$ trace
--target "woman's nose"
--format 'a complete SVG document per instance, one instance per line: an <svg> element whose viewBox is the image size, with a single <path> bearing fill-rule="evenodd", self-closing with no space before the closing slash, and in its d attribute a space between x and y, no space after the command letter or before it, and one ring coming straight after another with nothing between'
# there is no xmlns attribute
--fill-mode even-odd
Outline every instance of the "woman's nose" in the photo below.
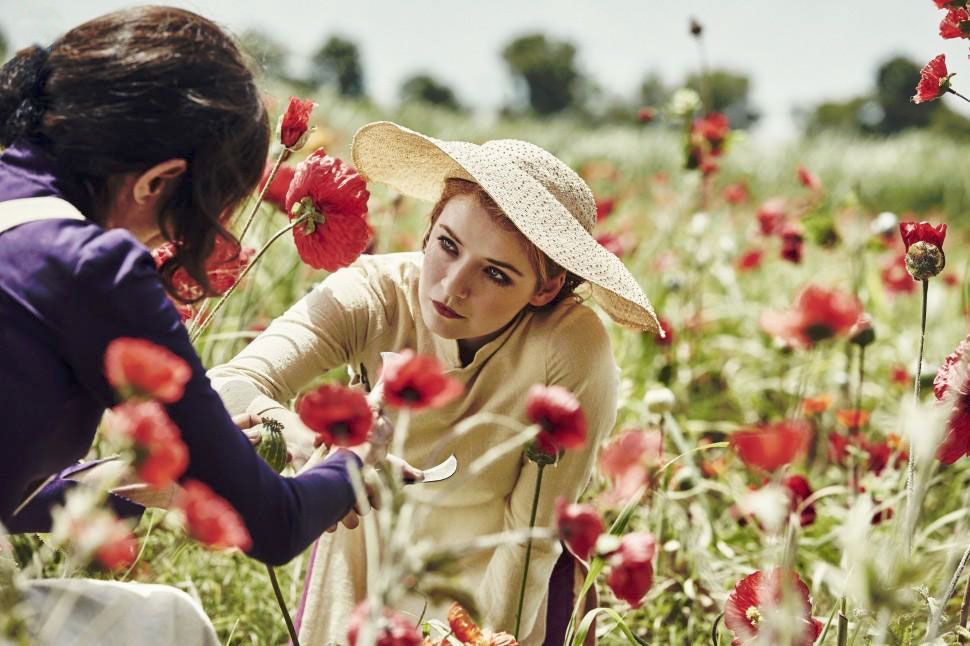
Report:
<svg viewBox="0 0 970 646"><path fill-rule="evenodd" d="M468 269L456 263L451 269L446 277L445 290L447 297L460 300L466 299L470 292Z"/></svg>

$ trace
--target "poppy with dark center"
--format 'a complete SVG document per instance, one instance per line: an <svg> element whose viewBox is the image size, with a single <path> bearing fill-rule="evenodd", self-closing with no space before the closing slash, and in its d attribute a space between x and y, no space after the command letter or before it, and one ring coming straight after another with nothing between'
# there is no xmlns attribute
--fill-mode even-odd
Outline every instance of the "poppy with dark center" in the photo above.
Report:
<svg viewBox="0 0 970 646"><path fill-rule="evenodd" d="M717 156L721 154L724 142L730 132L730 128L728 118L723 113L717 112L711 112L704 116L695 120L692 125L691 130L692 139L698 138L703 140L708 144L711 155Z"/></svg>
<svg viewBox="0 0 970 646"><path fill-rule="evenodd" d="M762 329L796 347L811 348L819 341L847 334L862 313L862 306L853 295L835 290L811 285L802 290L796 298L794 306L788 310L763 312L760 322Z"/></svg>
<svg viewBox="0 0 970 646"><path fill-rule="evenodd" d="M366 441L373 424L373 414L363 393L338 384L326 384L306 394L298 401L296 411L304 424L318 435L317 445L324 444L345 447L358 445Z"/></svg>
<svg viewBox="0 0 970 646"><path fill-rule="evenodd" d="M381 378L384 385L384 395L388 404L395 407L416 410L441 407L462 394L464 388L458 380L445 375L443 366L434 356L420 355L409 349L387 359L384 364Z"/></svg>
<svg viewBox="0 0 970 646"><path fill-rule="evenodd" d="M802 261L804 238L804 231L802 226L797 223L786 223L781 226L779 233L782 243L780 255L783 259L798 265Z"/></svg>
<svg viewBox="0 0 970 646"><path fill-rule="evenodd" d="M527 395L526 412L531 423L539 425L541 429L534 441L536 449L553 457L563 450L583 447L586 443L587 427L585 416L576 397L565 388L554 385L550 386L534 384Z"/></svg>
<svg viewBox="0 0 970 646"><path fill-rule="evenodd" d="M735 431L730 438L730 443L734 451L746 465L770 472L792 462L806 453L811 436L811 426L804 420L790 420L774 423L768 423Z"/></svg>
<svg viewBox="0 0 970 646"><path fill-rule="evenodd" d="M724 612L724 624L734 635L731 646L753 646L757 644L783 643L783 631L776 625L766 624L765 619L768 614L781 613L781 629L787 629L789 641L784 642L794 646L812 646L821 634L823 624L812 616L812 605L808 588L795 571L777 568L765 572L757 571L737 582L734 590L728 597ZM793 611L793 615L785 615Z"/></svg>
<svg viewBox="0 0 970 646"><path fill-rule="evenodd" d="M298 165L286 196L286 211L291 221L303 217L303 222L293 229L294 240L301 259L313 268L335 271L354 262L367 247L374 233L366 219L369 194L366 183L353 167L319 149L313 153Z"/></svg>

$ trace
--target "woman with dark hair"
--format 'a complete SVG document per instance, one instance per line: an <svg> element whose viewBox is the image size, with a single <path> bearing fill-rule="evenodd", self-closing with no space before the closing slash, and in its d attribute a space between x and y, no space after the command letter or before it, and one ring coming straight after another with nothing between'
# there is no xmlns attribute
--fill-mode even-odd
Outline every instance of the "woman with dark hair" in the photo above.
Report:
<svg viewBox="0 0 970 646"><path fill-rule="evenodd" d="M169 7L141 7L105 15L73 28L48 48L29 47L0 68L0 228L0 405L6 418L0 433L0 521L11 531L44 531L50 527L50 506L63 501L65 490L76 486L77 461L88 452L103 412L118 401L103 373L105 347L119 336L147 339L187 361L192 371L182 399L165 407L187 446L190 461L184 477L203 481L238 510L252 538L251 557L276 565L288 561L349 511L354 499L347 468L361 459L345 450L296 478L280 477L261 460L213 391L168 294L175 296L170 277L179 266L207 290L204 262L219 236L239 246L225 228L226 219L259 181L269 142L268 117L251 73L233 41L213 23L193 13ZM165 241L178 241L178 253L158 272L147 248ZM128 516L141 511L133 502L111 495L110 505ZM52 474L59 474L24 506L23 502Z"/></svg>

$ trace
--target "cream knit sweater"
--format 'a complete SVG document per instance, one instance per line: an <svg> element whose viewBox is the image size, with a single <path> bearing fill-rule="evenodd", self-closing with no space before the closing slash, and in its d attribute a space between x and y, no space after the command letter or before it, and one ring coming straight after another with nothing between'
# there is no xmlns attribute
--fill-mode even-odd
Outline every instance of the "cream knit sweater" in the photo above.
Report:
<svg viewBox="0 0 970 646"><path fill-rule="evenodd" d="M619 371L612 356L608 336L598 316L589 307L567 300L545 313L525 312L497 338L480 348L469 365L461 366L457 342L433 335L422 320L418 299L421 252L363 256L352 266L333 273L273 323L232 361L208 373L231 413L258 412L288 404L309 382L337 366L348 365L353 376L362 363L373 381L380 371L380 351L396 352L409 348L436 356L465 387L464 395L442 408L412 414L403 457L421 469L454 452L460 469L453 479L407 487L406 492L426 505L438 499L411 541L433 541L437 547L462 542L478 536L528 526L536 478L536 467L515 450L460 486L453 487L463 469L490 448L514 435L514 431L495 425L477 428L432 455L434 443L463 419L483 411L525 420L526 393L535 382L566 387L578 397L588 421L588 443L584 449L571 451L544 473L536 527L554 527L556 497L574 501L588 482L598 447L615 423ZM303 644L346 643L348 615L365 594L366 559L362 530L341 528L320 538L311 572L300 636ZM513 631L525 551L524 542L473 554L462 561L461 579L476 599L489 628ZM550 575L561 548L554 540L534 542L520 636L522 645L541 645L545 631L546 592ZM416 616L422 611L422 599L406 599L399 608ZM443 610L432 605L426 617L445 618ZM438 494L453 489L442 501Z"/></svg>

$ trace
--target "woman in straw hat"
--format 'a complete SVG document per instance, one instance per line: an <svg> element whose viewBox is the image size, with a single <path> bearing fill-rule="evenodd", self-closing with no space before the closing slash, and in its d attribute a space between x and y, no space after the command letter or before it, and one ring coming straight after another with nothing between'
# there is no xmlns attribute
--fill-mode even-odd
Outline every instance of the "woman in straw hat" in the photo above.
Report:
<svg viewBox="0 0 970 646"><path fill-rule="evenodd" d="M403 459L424 468L438 459L441 438L460 421L479 412L525 419L526 393L533 384L559 385L576 394L588 422L586 447L568 452L545 472L535 526L553 527L557 497L575 501L590 477L596 449L615 423L618 373L606 331L598 316L573 294L585 282L597 304L617 323L639 331L657 331L657 321L645 295L618 258L599 245L590 234L596 217L592 192L578 175L547 151L520 140L500 140L477 144L436 140L386 121L361 127L353 140L353 162L368 181L385 183L403 194L435 203L421 252L364 256L352 266L332 274L276 321L228 364L209 372L231 413L258 413L295 427L299 420L283 406L314 378L340 365L379 375L382 353L408 349L436 357L464 386L464 395L441 408L416 412L410 418ZM430 539L440 546L461 543L478 536L529 526L537 469L519 450L507 454L479 474L466 480L422 484L408 492L432 508L412 541ZM361 535L342 527L320 539L314 554L301 607L301 638L308 643L346 642L348 615L366 593L366 553ZM513 631L526 546L512 543L462 558L462 576L491 629ZM522 644L561 643L571 602L547 604L550 578L562 550L558 544L539 541L534 545L519 636ZM443 451L456 455L460 471L490 448L510 438L516 432L494 424L453 439ZM421 599L402 609L421 614Z"/></svg>

